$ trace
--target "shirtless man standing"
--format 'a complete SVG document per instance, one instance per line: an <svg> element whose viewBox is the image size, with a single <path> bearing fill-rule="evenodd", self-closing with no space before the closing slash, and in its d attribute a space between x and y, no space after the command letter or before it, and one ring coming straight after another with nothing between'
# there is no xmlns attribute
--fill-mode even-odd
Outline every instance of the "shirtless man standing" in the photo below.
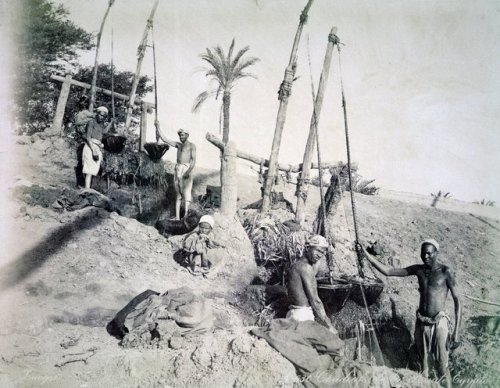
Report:
<svg viewBox="0 0 500 388"><path fill-rule="evenodd" d="M315 317L318 322L329 329L332 333L337 333L330 320L327 316L323 305L318 295L316 276L318 272L321 260L326 258L326 253L328 248L328 244L325 238L319 235L314 235L307 240L304 256L294 263L288 272L288 280L287 287L290 304L287 318L291 318L299 321L314 321Z"/></svg>
<svg viewBox="0 0 500 388"><path fill-rule="evenodd" d="M161 131L159 123L157 120L155 124L157 132L162 140L170 146L177 148L177 157L174 176L174 183L176 195L175 218L176 220L180 220L180 211L182 198L184 201L185 214L189 213L188 212L192 196L192 190L193 180L192 171L196 162L196 148L194 144L188 141L189 134L188 130L180 129L177 131L180 142L167 139Z"/></svg>
<svg viewBox="0 0 500 388"><path fill-rule="evenodd" d="M437 261L439 245L433 238L422 241L420 256L424 264L414 265L404 268L395 268L387 266L381 263L368 253L365 248L357 243L356 249L362 252L370 263L378 270L385 275L403 277L417 275L419 286L420 299L414 335L414 342L422 364L422 374L428 378L432 358L437 364L437 368L440 375L440 381L444 378L447 387L451 387L451 376L448 366L448 360L450 345L450 319L445 310L445 303L450 290L454 302L455 320L455 326L453 331L451 348L454 349L459 345L458 336L461 319L461 304L456 289L455 279L450 269Z"/></svg>

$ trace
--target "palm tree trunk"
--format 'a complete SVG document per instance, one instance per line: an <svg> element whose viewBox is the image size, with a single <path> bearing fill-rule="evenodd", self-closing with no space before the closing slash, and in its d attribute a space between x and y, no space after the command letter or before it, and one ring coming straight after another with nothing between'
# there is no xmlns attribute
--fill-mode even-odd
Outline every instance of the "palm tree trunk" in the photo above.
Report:
<svg viewBox="0 0 500 388"><path fill-rule="evenodd" d="M229 130L230 114L230 110L231 96L229 91L224 91L223 98L223 136L222 140L224 144L224 145L228 143L229 139Z"/></svg>

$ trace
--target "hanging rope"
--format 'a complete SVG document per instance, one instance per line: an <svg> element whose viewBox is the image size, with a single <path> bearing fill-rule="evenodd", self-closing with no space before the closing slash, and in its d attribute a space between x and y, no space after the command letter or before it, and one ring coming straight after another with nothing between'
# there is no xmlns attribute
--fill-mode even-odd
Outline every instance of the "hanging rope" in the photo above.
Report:
<svg viewBox="0 0 500 388"><path fill-rule="evenodd" d="M349 186L353 216L353 221L355 236L355 244L358 244L359 240L359 235L357 221L357 217L356 206L354 196L353 185L352 181L351 160L349 136L346 107L346 103L344 90L342 76L341 58L340 51L340 45L337 45L337 49L339 54L339 72L341 88L342 102L343 111L347 153L348 170ZM357 256L357 261L359 274L363 279L365 276L363 270L363 266L362 259L358 252L356 252Z"/></svg>

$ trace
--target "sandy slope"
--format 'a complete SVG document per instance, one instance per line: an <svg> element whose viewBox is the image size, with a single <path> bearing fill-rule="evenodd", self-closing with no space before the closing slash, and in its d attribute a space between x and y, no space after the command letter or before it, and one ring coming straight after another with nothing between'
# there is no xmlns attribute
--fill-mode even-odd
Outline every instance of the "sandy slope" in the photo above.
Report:
<svg viewBox="0 0 500 388"><path fill-rule="evenodd" d="M2 246L0 307L4 317L1 329L0 386L170 386L291 386L299 382L293 366L265 343L246 334L245 326L253 324L254 319L238 306L239 272L250 273L252 250L244 233L233 221L220 220L219 234L230 235L229 253L223 254L226 260L243 260L223 263L212 279L195 278L183 271L172 259L178 239L166 240L153 228L103 210L88 208L74 212L58 213L51 209L28 205L17 198L10 198L10 204L2 214L5 233ZM498 301L500 256L499 237L500 225L496 216L487 218L476 205L454 203L431 208L425 198L393 193L374 197L356 196L362 242L377 238L386 250L385 259L397 267L417 263L419 243L423 238L433 237L442 243L442 261L453 268L462 294ZM148 288L161 291L188 284L209 297L217 317L218 329L212 337L187 340L177 349L165 345L154 349L123 349L105 332L104 325L131 297ZM46 141L14 145L20 155L18 171L3 182L9 187L36 183L47 187L51 185L60 187L72 183L71 156L53 158L55 151L64 149L64 140L56 144ZM464 299L464 345L455 352L453 360L459 366L486 365L499 357L497 348L487 355L477 345L473 333L475 316L496 316L498 308ZM387 278L385 292L377 308L401 320L411 333L418 294L415 280ZM352 248L353 240L349 200L346 196L338 214L330 220L331 230L337 241L336 256L342 269L348 272L350 266L339 262L351 263L351 271L355 272ZM257 199L259 190L256 179L240 178L240 204L244 205ZM318 203L318 190L311 190L308 212L309 227ZM218 181L214 174L204 174L197 189L201 193L205 184ZM293 185L286 185L285 196L293 203ZM241 272L240 263L248 263L246 269Z"/></svg>

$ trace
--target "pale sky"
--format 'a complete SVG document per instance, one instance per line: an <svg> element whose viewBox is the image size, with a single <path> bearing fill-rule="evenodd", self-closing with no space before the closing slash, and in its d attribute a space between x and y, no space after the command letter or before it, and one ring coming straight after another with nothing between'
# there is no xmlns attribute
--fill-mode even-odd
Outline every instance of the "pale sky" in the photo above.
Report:
<svg viewBox="0 0 500 388"><path fill-rule="evenodd" d="M280 163L301 163L312 111L312 102L307 48L309 43L314 82L317 87L331 26L338 27L337 36L346 44L342 48L342 67L347 103L353 160L359 163L361 174L383 188L426 194L442 189L451 192L454 198L470 201L486 198L500 203L500 48L500 1L352 1L314 0L298 51L298 79L294 84L281 144ZM154 23L157 54L159 93L159 117L163 127L173 139L179 127L191 128L191 140L197 144L199 165L215 168L219 166L219 151L204 139L206 131L218 133L220 101L209 100L197 115L190 112L196 94L209 86L203 72L195 72L204 64L198 55L219 43L227 51L232 38L236 37L236 49L250 45L247 55L259 57L262 61L251 69L258 79L244 79L237 84L232 95L230 136L238 148L262 157L269 157L278 108L277 91L282 80L301 12L307 0L160 0ZM135 71L136 51L154 0L116 0L103 35L100 62L110 62L111 27L114 31L114 62L118 69ZM338 57L335 53L319 125L322 159L328 161L346 160L345 142L340 94ZM60 0L70 12L70 19L87 31L96 33L107 6L108 0ZM152 53L147 51L142 73L153 77ZM92 53L82 57L82 64L92 65L94 57ZM250 173L249 167L241 166L240 173ZM174 152L169 150L167 159L174 160ZM146 100L153 102L155 97L151 94Z"/></svg>

